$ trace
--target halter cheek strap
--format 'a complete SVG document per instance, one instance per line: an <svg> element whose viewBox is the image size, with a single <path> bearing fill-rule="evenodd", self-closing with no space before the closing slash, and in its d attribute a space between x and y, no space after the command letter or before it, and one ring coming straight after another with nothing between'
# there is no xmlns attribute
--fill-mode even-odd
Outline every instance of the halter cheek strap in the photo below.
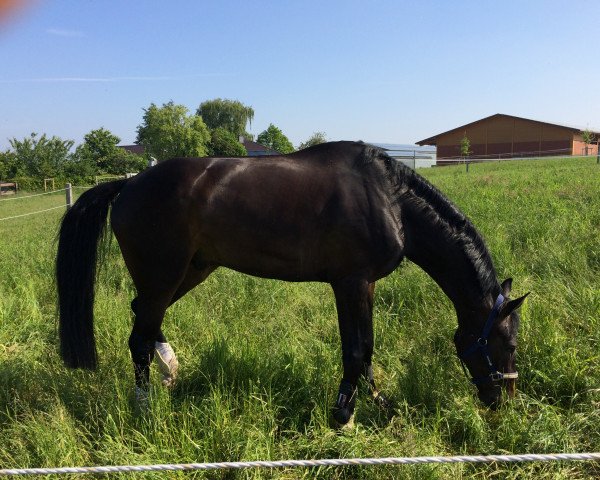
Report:
<svg viewBox="0 0 600 480"><path fill-rule="evenodd" d="M486 362L489 372L487 376L475 377L470 380L476 385L488 382L494 382L509 379L514 379L518 378L518 372L508 373L502 373L495 367L492 361L488 345L488 338L495 320L496 321L505 298L502 294L499 294L485 324L482 332L479 338L459 356L465 375L467 372L464 361L465 359L480 350Z"/></svg>

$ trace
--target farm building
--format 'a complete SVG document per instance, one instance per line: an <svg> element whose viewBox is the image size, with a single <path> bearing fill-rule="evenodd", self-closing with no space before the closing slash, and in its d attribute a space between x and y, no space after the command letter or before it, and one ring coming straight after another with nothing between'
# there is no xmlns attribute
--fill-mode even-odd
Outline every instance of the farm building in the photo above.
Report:
<svg viewBox="0 0 600 480"><path fill-rule="evenodd" d="M240 135L239 141L246 149L248 157L249 156L276 155L278 155L281 153L255 142L247 139Z"/></svg>
<svg viewBox="0 0 600 480"><path fill-rule="evenodd" d="M597 140L600 136L600 132L591 132L595 135L593 143L586 145L583 139L583 129L555 124L508 115L502 114L496 114L452 129L417 142L418 146L433 145L437 147L437 165L443 164L461 158L461 140L466 136L470 143L470 159L532 157L537 156L570 155L576 156L585 155L596 155L598 151Z"/></svg>
<svg viewBox="0 0 600 480"><path fill-rule="evenodd" d="M143 155L145 152L145 147L141 145L135 144L133 145L119 145L118 148L120 148L134 154Z"/></svg>

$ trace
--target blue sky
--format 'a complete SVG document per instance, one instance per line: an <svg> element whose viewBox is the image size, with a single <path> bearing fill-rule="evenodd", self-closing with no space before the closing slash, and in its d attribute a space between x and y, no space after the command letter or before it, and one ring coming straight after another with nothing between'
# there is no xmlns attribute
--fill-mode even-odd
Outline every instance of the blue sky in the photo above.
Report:
<svg viewBox="0 0 600 480"><path fill-rule="evenodd" d="M122 143L133 143L145 106L173 101L194 111L202 101L219 97L237 99L256 110L250 131L256 135L273 122L297 145L316 131L324 131L331 140L345 139L407 144L497 112L583 127L600 128L599 82L597 1L388 1L382 0L304 1L145 1L37 0L0 23L0 150L9 147L8 138L22 138L35 131L81 142L86 132L103 126L122 138Z"/></svg>

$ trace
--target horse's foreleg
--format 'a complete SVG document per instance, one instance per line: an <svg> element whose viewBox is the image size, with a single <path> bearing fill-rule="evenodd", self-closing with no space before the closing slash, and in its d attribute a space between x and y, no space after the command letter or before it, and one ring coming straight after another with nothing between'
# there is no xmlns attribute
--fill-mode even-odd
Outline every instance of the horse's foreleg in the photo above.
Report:
<svg viewBox="0 0 600 480"><path fill-rule="evenodd" d="M379 391L375 383L372 365L372 358L374 347L374 341L372 315L374 294L375 286L375 282L369 284L367 299L370 315L364 317L364 321L359 324L363 344L364 354L363 367L362 374L369 386L371 396L377 405L383 408L387 408L390 404L387 400Z"/></svg>
<svg viewBox="0 0 600 480"><path fill-rule="evenodd" d="M352 278L332 284L335 296L342 347L343 368L344 372L335 406L333 410L333 420L340 425L345 425L349 423L353 416L355 406L358 380L364 368L365 361L369 361L372 354L372 294L368 293L372 289L366 280Z"/></svg>

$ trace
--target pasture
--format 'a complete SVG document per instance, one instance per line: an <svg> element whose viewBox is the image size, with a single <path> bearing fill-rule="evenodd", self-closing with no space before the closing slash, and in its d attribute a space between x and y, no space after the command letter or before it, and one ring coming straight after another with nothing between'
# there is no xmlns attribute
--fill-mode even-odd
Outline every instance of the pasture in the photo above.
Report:
<svg viewBox="0 0 600 480"><path fill-rule="evenodd" d="M138 415L133 405L133 374L127 344L131 323L129 304L135 293L115 242L106 250L97 285L95 316L100 365L96 373L66 371L58 356L54 274L55 238L62 210L0 222L0 468L316 458L600 451L600 168L592 158L492 163L471 165L469 173L461 166L420 171L466 213L485 238L501 280L513 276L513 297L532 291L522 310L518 352L518 393L514 401L495 413L481 406L456 357L452 340L457 320L451 303L425 273L408 261L376 286L374 314L375 340L374 368L379 387L396 404L392 415L377 409L362 387L353 428L339 432L329 428L329 414L341 377L340 345L333 296L329 285L288 283L258 279L221 269L168 310L163 328L181 363L179 380L172 392L162 389L154 368L151 411ZM599 464L575 463L359 467L141 474L145 478L491 478L586 479L600 476ZM65 204L62 193L14 201L0 200L0 218Z"/></svg>

